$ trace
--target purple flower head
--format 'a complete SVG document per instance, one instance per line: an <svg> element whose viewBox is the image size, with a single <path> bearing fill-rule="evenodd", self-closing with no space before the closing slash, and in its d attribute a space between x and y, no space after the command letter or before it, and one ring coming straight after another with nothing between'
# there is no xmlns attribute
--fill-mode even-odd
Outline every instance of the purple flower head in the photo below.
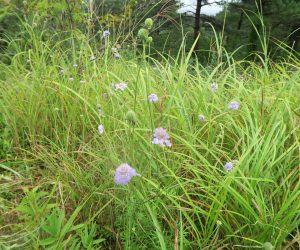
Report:
<svg viewBox="0 0 300 250"><path fill-rule="evenodd" d="M110 31L109 30L105 30L102 35L103 38L106 38L110 36Z"/></svg>
<svg viewBox="0 0 300 250"><path fill-rule="evenodd" d="M126 163L123 163L116 169L115 174L114 180L117 185L127 185L134 176L139 176L141 175L137 173L135 169L130 166Z"/></svg>
<svg viewBox="0 0 300 250"><path fill-rule="evenodd" d="M116 89L114 90L119 90L124 91L125 87L126 88L128 84L127 82L121 82L123 83L113 84L111 85Z"/></svg>
<svg viewBox="0 0 300 250"><path fill-rule="evenodd" d="M172 145L169 139L170 139L170 137L167 132L166 129L160 128L156 128L154 132L152 143L158 145L171 147Z"/></svg>
<svg viewBox="0 0 300 250"><path fill-rule="evenodd" d="M231 110L238 110L240 107L240 102L236 101L233 101L229 103L228 108Z"/></svg>
<svg viewBox="0 0 300 250"><path fill-rule="evenodd" d="M120 59L121 57L121 55L117 52L114 53L114 58L116 59Z"/></svg>
<svg viewBox="0 0 300 250"><path fill-rule="evenodd" d="M214 83L212 83L211 86L211 90L213 93L217 92L218 88L218 84Z"/></svg>
<svg viewBox="0 0 300 250"><path fill-rule="evenodd" d="M158 102L159 99L157 95L155 94L150 94L148 97L150 103L154 103Z"/></svg>
<svg viewBox="0 0 300 250"><path fill-rule="evenodd" d="M101 123L98 127L98 130L99 134L103 134L104 132L104 127Z"/></svg>
<svg viewBox="0 0 300 250"><path fill-rule="evenodd" d="M198 117L198 118L201 122L205 122L206 120L204 115L202 114L201 113Z"/></svg>
<svg viewBox="0 0 300 250"><path fill-rule="evenodd" d="M233 169L234 165L232 162L228 162L224 165L224 169L229 172L230 171Z"/></svg>

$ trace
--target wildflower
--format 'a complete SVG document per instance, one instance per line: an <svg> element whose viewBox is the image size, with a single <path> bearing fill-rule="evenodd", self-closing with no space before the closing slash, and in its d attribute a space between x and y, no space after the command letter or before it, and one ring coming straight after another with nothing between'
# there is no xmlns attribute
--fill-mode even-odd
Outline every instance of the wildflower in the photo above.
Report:
<svg viewBox="0 0 300 250"><path fill-rule="evenodd" d="M115 53L114 54L114 58L116 59L120 59L121 55L117 52Z"/></svg>
<svg viewBox="0 0 300 250"><path fill-rule="evenodd" d="M234 164L232 162L228 162L224 165L224 169L229 172L230 171L234 168Z"/></svg>
<svg viewBox="0 0 300 250"><path fill-rule="evenodd" d="M158 145L171 147L172 145L169 139L170 139L170 137L167 132L166 129L160 128L156 128L154 133L152 143Z"/></svg>
<svg viewBox="0 0 300 250"><path fill-rule="evenodd" d="M117 185L127 185L134 176L139 176L141 175L137 173L135 169L130 166L126 163L123 163L116 169L115 174L114 180Z"/></svg>
<svg viewBox="0 0 300 250"><path fill-rule="evenodd" d="M218 88L218 84L214 83L212 83L211 86L211 90L213 93L217 92Z"/></svg>
<svg viewBox="0 0 300 250"><path fill-rule="evenodd" d="M58 72L62 75L64 75L64 70L62 69Z"/></svg>
<svg viewBox="0 0 300 250"><path fill-rule="evenodd" d="M150 103L154 103L158 102L159 99L157 95L155 94L150 94L148 97Z"/></svg>
<svg viewBox="0 0 300 250"><path fill-rule="evenodd" d="M201 113L198 117L198 118L201 122L205 122L205 120L206 120L204 115L202 114Z"/></svg>
<svg viewBox="0 0 300 250"><path fill-rule="evenodd" d="M72 77L69 78L70 81L74 81L74 78Z"/></svg>
<svg viewBox="0 0 300 250"><path fill-rule="evenodd" d="M114 85L115 90L119 90L124 91L125 87L126 88L128 84L127 82L122 82L118 84L112 84L113 87Z"/></svg>
<svg viewBox="0 0 300 250"><path fill-rule="evenodd" d="M104 132L104 128L103 124L101 124L98 126L98 130L99 134L103 134Z"/></svg>
<svg viewBox="0 0 300 250"><path fill-rule="evenodd" d="M31 60L29 59L28 58L27 63L31 63Z"/></svg>
<svg viewBox="0 0 300 250"><path fill-rule="evenodd" d="M79 67L78 66L78 64L74 63L73 66L75 68Z"/></svg>
<svg viewBox="0 0 300 250"><path fill-rule="evenodd" d="M83 84L87 81L84 80L80 80L80 83Z"/></svg>
<svg viewBox="0 0 300 250"><path fill-rule="evenodd" d="M231 110L238 110L240 107L240 102L236 101L233 101L229 103L228 108Z"/></svg>
<svg viewBox="0 0 300 250"><path fill-rule="evenodd" d="M90 58L90 61L94 61L96 58L93 54Z"/></svg>
<svg viewBox="0 0 300 250"><path fill-rule="evenodd" d="M222 222L219 220L217 220L217 225L220 226L222 225Z"/></svg>
<svg viewBox="0 0 300 250"><path fill-rule="evenodd" d="M105 30L102 35L102 38L106 38L110 36L110 34L111 34L109 30Z"/></svg>

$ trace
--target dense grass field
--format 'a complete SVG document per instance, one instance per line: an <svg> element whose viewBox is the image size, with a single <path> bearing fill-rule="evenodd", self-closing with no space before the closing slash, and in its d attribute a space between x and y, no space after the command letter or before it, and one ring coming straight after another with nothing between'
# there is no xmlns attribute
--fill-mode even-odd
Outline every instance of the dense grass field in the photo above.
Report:
<svg viewBox="0 0 300 250"><path fill-rule="evenodd" d="M108 37L102 47L93 47L81 36L60 40L56 33L46 42L28 26L25 36L29 39L25 47L21 41L10 41L10 45L16 52L9 63L0 65L0 237L0 249L204 249L299 249L300 241L300 184L299 180L300 150L300 60L290 55L280 62L274 62L264 54L257 54L257 61L236 61L219 46L212 54L216 62L206 67L198 64L191 52L185 52L184 45L176 58L161 55L155 59L146 53L138 52L135 46L119 48L117 57L112 38ZM289 53L282 45L281 51Z"/></svg>

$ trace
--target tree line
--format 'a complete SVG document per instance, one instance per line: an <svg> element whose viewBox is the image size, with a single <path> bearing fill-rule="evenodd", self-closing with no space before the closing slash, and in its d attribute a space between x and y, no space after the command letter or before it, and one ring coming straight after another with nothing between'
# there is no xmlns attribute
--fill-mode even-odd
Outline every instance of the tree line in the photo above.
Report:
<svg viewBox="0 0 300 250"><path fill-rule="evenodd" d="M204 60L209 57L209 53L214 49L216 36L228 52L235 51L237 47L241 47L236 56L244 57L249 55L253 52L263 50L267 44L269 54L277 55L276 44L284 43L294 54L300 50L300 0L294 0L195 0L195 6L184 13L179 12L183 4L178 0L71 0L30 0L26 1L16 0L1 0L0 5L0 35L1 39L0 48L3 52L8 48L4 38L8 35L16 35L22 21L30 21L37 26L48 29L50 33L54 30L61 31L79 30L95 39L99 38L99 33L105 29L110 29L120 41L133 42L138 30L146 18L151 17L154 21L154 27L151 35L154 41L152 45L153 52L158 51L172 54L178 52L183 36L186 40L186 49L192 49ZM210 16L202 13L203 7L218 3L223 8L221 12L214 16ZM265 44L261 41L266 38Z"/></svg>

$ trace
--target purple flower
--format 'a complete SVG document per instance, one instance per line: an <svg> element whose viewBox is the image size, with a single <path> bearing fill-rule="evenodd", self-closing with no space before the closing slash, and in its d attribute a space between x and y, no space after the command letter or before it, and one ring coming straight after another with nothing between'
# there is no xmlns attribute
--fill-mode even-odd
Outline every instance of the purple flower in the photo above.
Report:
<svg viewBox="0 0 300 250"><path fill-rule="evenodd" d="M98 131L100 135L104 133L104 127L101 123L98 127Z"/></svg>
<svg viewBox="0 0 300 250"><path fill-rule="evenodd" d="M106 37L110 36L110 31L109 30L105 30L102 35L103 38L108 38Z"/></svg>
<svg viewBox="0 0 300 250"><path fill-rule="evenodd" d="M160 128L156 128L154 132L152 143L158 145L171 147L172 145L169 139L170 139L170 137L167 132L166 129Z"/></svg>
<svg viewBox="0 0 300 250"><path fill-rule="evenodd" d="M116 169L115 174L114 180L117 185L127 185L134 176L139 176L141 175L137 173L135 169L130 166L126 163L123 163Z"/></svg>
<svg viewBox="0 0 300 250"><path fill-rule="evenodd" d="M233 169L234 165L232 162L228 162L224 165L224 169L229 172L230 171Z"/></svg>
<svg viewBox="0 0 300 250"><path fill-rule="evenodd" d="M206 120L204 115L202 114L201 113L198 117L198 118L201 122L205 122Z"/></svg>
<svg viewBox="0 0 300 250"><path fill-rule="evenodd" d="M240 107L240 102L236 101L233 101L229 103L228 108L231 110L238 110Z"/></svg>
<svg viewBox="0 0 300 250"><path fill-rule="evenodd" d="M218 85L216 83L212 83L211 86L211 90L214 94L218 89Z"/></svg>
<svg viewBox="0 0 300 250"><path fill-rule="evenodd" d="M114 58L116 59L120 59L121 55L117 52L114 53Z"/></svg>
<svg viewBox="0 0 300 250"><path fill-rule="evenodd" d="M155 94L150 94L148 97L150 103L154 103L158 102L159 99L157 95Z"/></svg>
<svg viewBox="0 0 300 250"><path fill-rule="evenodd" d="M119 90L124 91L125 87L126 88L128 84L127 82L121 82L123 83L116 84L112 84L112 86L116 89L114 90Z"/></svg>

